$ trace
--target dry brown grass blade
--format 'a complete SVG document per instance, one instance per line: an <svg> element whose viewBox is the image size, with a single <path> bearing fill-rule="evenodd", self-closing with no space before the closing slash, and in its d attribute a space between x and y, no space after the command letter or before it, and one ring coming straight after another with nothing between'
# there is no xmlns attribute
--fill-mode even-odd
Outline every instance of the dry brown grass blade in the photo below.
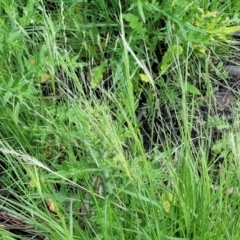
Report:
<svg viewBox="0 0 240 240"><path fill-rule="evenodd" d="M29 225L26 221L15 215L7 211L0 211L0 228L2 228L8 230L17 229L15 230L30 231L36 231L36 230L33 226Z"/></svg>

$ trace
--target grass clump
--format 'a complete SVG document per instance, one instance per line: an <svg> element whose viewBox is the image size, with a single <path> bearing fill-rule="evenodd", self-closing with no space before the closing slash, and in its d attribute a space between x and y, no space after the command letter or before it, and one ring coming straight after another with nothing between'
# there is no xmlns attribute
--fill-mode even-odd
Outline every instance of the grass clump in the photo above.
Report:
<svg viewBox="0 0 240 240"><path fill-rule="evenodd" d="M93 2L75 1L12 1L2 0L0 4L1 21L0 56L1 60L0 79L0 116L1 120L0 143L1 176L0 193L0 236L4 239L32 239L36 238L57 239L229 239L239 239L238 199L239 195L239 169L238 152L239 110L236 90L223 66L230 63L238 65L238 59L231 35L239 29L239 6L230 2L222 3L218 1L165 1L161 3L154 1L97 1ZM214 106L213 102L216 92L224 88L236 96L236 103L229 108Z"/></svg>

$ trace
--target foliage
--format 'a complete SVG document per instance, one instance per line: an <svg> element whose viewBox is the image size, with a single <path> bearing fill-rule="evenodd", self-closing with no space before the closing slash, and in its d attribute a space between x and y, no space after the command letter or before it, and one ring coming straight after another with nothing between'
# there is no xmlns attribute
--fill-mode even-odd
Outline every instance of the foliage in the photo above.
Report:
<svg viewBox="0 0 240 240"><path fill-rule="evenodd" d="M232 111L233 119L230 125L222 115L213 115L212 97L216 87L213 77L219 76L227 52L234 62L238 60L234 54L235 49L228 44L232 33L239 29L239 17L240 5L230 2L199 0L166 1L144 0L125 1L107 0L88 1L72 0L34 0L16 1L1 0L0 5L0 145L1 177L0 198L1 204L0 215L1 227L0 236L5 239L22 239L18 231L8 231L10 225L21 229L22 233L54 239L239 239L239 217L237 213L239 194L239 146L237 136L239 129L239 109ZM203 107L207 117L200 116Z"/></svg>

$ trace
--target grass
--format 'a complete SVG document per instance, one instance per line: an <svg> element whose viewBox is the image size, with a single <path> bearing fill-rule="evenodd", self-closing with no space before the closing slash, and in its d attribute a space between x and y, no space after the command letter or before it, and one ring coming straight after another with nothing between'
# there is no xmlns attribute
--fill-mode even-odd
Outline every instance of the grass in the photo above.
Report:
<svg viewBox="0 0 240 240"><path fill-rule="evenodd" d="M240 5L230 1L225 2L200 0L165 1L161 3L154 1L114 1L101 0L89 2L79 1L45 1L39 0L12 1L2 0L0 4L0 95L0 153L1 164L0 205L0 235L2 239L29 239L40 236L50 240L61 239L218 239L239 239L239 216L238 212L239 196L239 104L231 110L231 114L220 114L211 103L217 87L216 80L223 85L228 85L228 80L222 66L228 61L238 64L237 47L226 43L231 40L231 34L240 28L238 16Z"/></svg>

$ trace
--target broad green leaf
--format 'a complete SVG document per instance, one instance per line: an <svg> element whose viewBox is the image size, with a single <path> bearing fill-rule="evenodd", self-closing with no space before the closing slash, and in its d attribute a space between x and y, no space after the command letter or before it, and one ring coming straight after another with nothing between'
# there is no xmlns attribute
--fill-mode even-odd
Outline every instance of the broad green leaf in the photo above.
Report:
<svg viewBox="0 0 240 240"><path fill-rule="evenodd" d="M139 74L141 81L146 83L149 82L149 77L145 74Z"/></svg>
<svg viewBox="0 0 240 240"><path fill-rule="evenodd" d="M198 88L193 85L189 83L187 83L187 92L197 95L201 95L201 93Z"/></svg>
<svg viewBox="0 0 240 240"><path fill-rule="evenodd" d="M213 34L228 35L230 35L240 30L240 26L232 26L230 27L224 26L213 30L209 30L206 32Z"/></svg>
<svg viewBox="0 0 240 240"><path fill-rule="evenodd" d="M183 48L179 45L173 45L172 47L171 45L165 53L163 57L163 58L160 68L160 73L163 74L164 74L171 65L171 64L175 58L181 55L183 51Z"/></svg>
<svg viewBox="0 0 240 240"><path fill-rule="evenodd" d="M123 17L127 22L129 22L130 27L135 30L139 28L141 28L141 23L139 22L139 18L136 16L130 13L126 13L128 14L124 14Z"/></svg>
<svg viewBox="0 0 240 240"><path fill-rule="evenodd" d="M220 17L215 18L211 21L206 29L207 30L217 29L216 28L217 24L222 20L222 16L218 16Z"/></svg>
<svg viewBox="0 0 240 240"><path fill-rule="evenodd" d="M143 10L143 2L142 4L141 0L138 0L138 9L143 22L145 23L146 21L145 16Z"/></svg>
<svg viewBox="0 0 240 240"><path fill-rule="evenodd" d="M27 92L27 91L29 88L29 84L25 83L21 88L20 92L21 90L22 94L23 92Z"/></svg>
<svg viewBox="0 0 240 240"><path fill-rule="evenodd" d="M102 63L102 64L92 69L92 71L91 76L92 74L91 83L91 88L94 89L99 86L102 80L103 76L103 74L104 74L106 70L105 67L105 63Z"/></svg>

